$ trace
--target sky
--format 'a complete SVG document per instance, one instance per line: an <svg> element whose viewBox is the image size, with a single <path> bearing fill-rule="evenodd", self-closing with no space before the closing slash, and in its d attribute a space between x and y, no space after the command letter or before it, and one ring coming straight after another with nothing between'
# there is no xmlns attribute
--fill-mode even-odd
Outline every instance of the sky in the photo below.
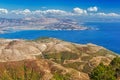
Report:
<svg viewBox="0 0 120 80"><path fill-rule="evenodd" d="M118 0L0 0L0 17L3 16L12 16L13 14L20 15L29 15L33 14L32 15L37 13L38 16L38 12L40 16L42 14L47 15L49 14L50 16L51 14L54 15L58 14L63 16L63 14L67 15L68 16L79 15L79 16L83 15L100 16L109 16L116 17L120 16L120 1Z"/></svg>

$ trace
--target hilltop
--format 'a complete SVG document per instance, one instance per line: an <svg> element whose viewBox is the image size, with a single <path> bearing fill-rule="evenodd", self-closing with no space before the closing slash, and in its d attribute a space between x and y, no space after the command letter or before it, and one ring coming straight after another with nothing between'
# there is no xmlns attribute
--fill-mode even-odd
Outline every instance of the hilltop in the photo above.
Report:
<svg viewBox="0 0 120 80"><path fill-rule="evenodd" d="M41 39L34 40L30 40L10 39L0 39L0 79L3 80L5 80L2 78L6 78L8 80L22 80L24 79L29 80L28 78L32 78L30 80L73 80L90 80L89 75L87 74L91 73L92 70L102 62L105 65L109 65L111 61L114 57L118 56L115 53L101 46L96 45L91 43L85 44L79 44L68 42L54 38L39 38ZM16 73L12 75L11 76L12 73Z"/></svg>

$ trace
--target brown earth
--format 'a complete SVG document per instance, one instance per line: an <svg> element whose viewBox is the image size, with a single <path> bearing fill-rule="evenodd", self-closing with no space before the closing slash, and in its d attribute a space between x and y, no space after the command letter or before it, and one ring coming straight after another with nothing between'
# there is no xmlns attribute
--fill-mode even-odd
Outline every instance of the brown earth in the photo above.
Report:
<svg viewBox="0 0 120 80"><path fill-rule="evenodd" d="M111 61L116 55L116 54L100 46L98 46L94 44L88 43L90 44L77 44L64 41L53 38L43 38L36 40L32 41L15 39L14 40L8 39L0 39L0 80L4 80L5 79L2 79L3 74L6 78L6 76L10 78L10 80L15 80L13 77L12 79L10 74L11 72L8 68L12 69L12 71L15 71L16 69L16 76L20 77L21 77L21 80L26 77L24 75L26 68L23 67L27 67L29 71L36 71L33 73L38 74L40 74L41 75L40 80L56 80L55 76L57 72L58 73L61 75L65 75L69 74L69 80L89 80L89 76L88 75L92 70L94 68L102 62L106 65L108 65ZM31 78L30 80L36 80L35 78ZM8 72L8 73L6 72L7 70ZM20 73L20 75L17 74ZM13 76L15 76L15 75L12 75Z"/></svg>

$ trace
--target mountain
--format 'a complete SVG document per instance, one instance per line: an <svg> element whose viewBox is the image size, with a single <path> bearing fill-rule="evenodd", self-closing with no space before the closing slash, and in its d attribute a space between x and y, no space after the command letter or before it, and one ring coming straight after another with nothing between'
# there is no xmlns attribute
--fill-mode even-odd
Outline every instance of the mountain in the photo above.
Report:
<svg viewBox="0 0 120 80"><path fill-rule="evenodd" d="M45 18L47 17L39 18L31 18L25 17L27 18L15 19L10 19L4 18L0 18L0 33L6 33L15 31L24 30L85 30L92 29L94 28L89 28L78 24L78 22L71 19L67 19L55 18Z"/></svg>
<svg viewBox="0 0 120 80"><path fill-rule="evenodd" d="M68 42L54 38L39 38L41 39L34 40L30 40L10 39L0 39L0 80L90 80L89 75L94 68L98 66L101 62L105 65L109 65L111 61L114 58L118 55L111 51L106 49L106 48L93 44L89 43L90 44L79 44Z"/></svg>

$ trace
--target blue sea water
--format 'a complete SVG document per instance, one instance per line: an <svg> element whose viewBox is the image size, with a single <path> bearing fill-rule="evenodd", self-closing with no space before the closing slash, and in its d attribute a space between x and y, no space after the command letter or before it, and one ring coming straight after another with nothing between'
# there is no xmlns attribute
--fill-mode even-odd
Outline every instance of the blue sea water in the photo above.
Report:
<svg viewBox="0 0 120 80"><path fill-rule="evenodd" d="M72 42L83 44L89 43L93 43L104 47L115 52L120 53L120 23L96 23L98 22L94 23L96 22L92 23L93 22L89 23L86 23L84 24L85 26L99 28L99 30L92 30L78 31L80 30L67 31L63 30L65 31L57 31L41 30L35 30L21 31L12 33L0 34L0 38L4 38L17 39L35 39L41 37L51 37L60 39Z"/></svg>

